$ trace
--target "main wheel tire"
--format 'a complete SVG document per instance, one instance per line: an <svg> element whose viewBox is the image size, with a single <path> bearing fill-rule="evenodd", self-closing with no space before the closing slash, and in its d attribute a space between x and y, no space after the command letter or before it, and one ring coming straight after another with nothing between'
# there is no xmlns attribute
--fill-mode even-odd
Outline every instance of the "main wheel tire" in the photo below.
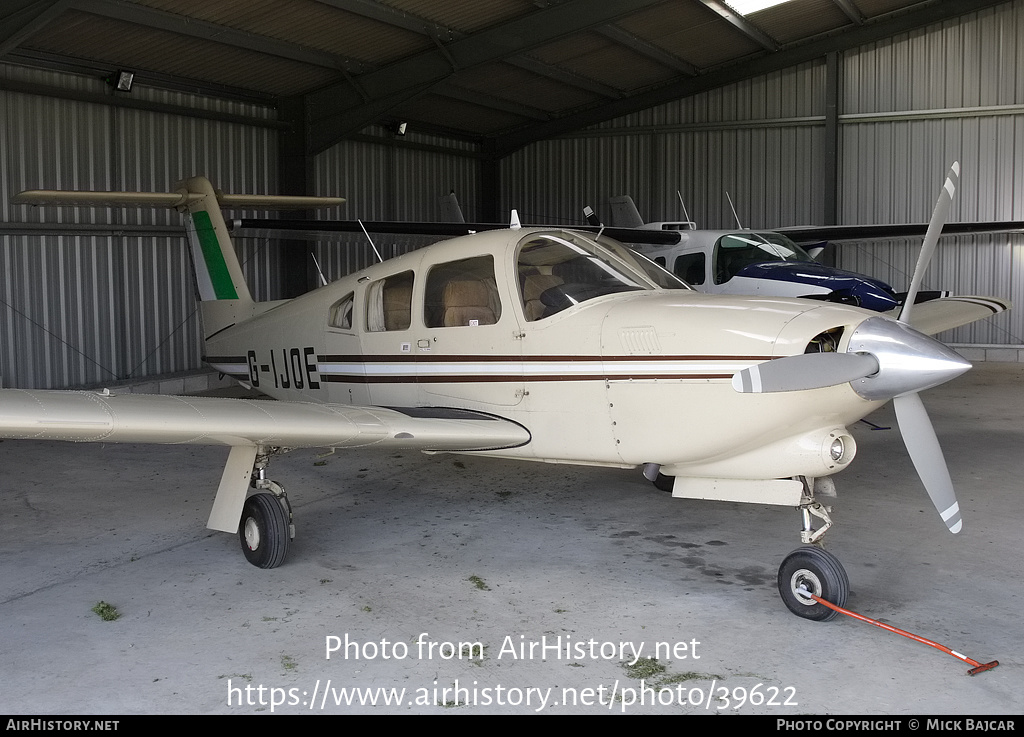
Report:
<svg viewBox="0 0 1024 737"><path fill-rule="evenodd" d="M836 616L837 612L815 601L801 592L802 587L824 600L841 607L845 606L849 591L849 582L846 572L836 557L816 546L805 546L790 553L781 564L778 574L778 588L784 603L797 616L815 621L828 621Z"/></svg>
<svg viewBox="0 0 1024 737"><path fill-rule="evenodd" d="M288 517L282 505L273 494L262 492L249 496L244 505L239 528L239 538L244 555L251 564L264 569L274 568L282 564L286 558L290 541L290 526Z"/></svg>

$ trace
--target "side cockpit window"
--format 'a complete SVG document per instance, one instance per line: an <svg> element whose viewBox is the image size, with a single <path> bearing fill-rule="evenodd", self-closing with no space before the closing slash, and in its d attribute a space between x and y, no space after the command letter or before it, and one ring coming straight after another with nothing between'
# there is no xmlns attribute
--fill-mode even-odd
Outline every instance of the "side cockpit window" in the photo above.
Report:
<svg viewBox="0 0 1024 737"><path fill-rule="evenodd" d="M639 274L631 272L618 257L607 252L598 244L580 235L564 233L542 233L525 240L519 247L516 266L520 286L524 315L527 321L534 321L549 317L570 307L594 298L618 292L651 289L652 285L643 281Z"/></svg>
<svg viewBox="0 0 1024 737"><path fill-rule="evenodd" d="M411 320L412 289L414 277L412 271L406 271L372 283L367 289L366 320L366 330L372 332L404 330L410 328Z"/></svg>
<svg viewBox="0 0 1024 737"><path fill-rule="evenodd" d="M494 260L492 256L486 255L437 265L431 268L427 276L424 303L424 324L430 328L490 325L497 323L501 314L501 306L494 274Z"/></svg>

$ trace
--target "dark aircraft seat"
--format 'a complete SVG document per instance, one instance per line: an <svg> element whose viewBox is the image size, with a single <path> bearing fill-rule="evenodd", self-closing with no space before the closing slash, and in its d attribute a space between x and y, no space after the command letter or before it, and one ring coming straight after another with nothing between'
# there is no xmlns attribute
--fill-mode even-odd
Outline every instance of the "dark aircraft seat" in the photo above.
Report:
<svg viewBox="0 0 1024 737"><path fill-rule="evenodd" d="M470 325L472 320L476 320L478 325L488 325L496 323L495 313L492 307L491 290L485 281L477 279L448 282L444 288L442 299L444 326L461 326Z"/></svg>
<svg viewBox="0 0 1024 737"><path fill-rule="evenodd" d="M565 283L559 276L538 273L527 275L523 279L523 289L522 293L525 317L529 321L534 321L546 316L546 311L550 308L541 301L541 294L547 290Z"/></svg>
<svg viewBox="0 0 1024 737"><path fill-rule="evenodd" d="M599 283L608 275L589 259L584 257L577 257L564 262L552 265L552 273L561 278L563 282L586 284Z"/></svg>

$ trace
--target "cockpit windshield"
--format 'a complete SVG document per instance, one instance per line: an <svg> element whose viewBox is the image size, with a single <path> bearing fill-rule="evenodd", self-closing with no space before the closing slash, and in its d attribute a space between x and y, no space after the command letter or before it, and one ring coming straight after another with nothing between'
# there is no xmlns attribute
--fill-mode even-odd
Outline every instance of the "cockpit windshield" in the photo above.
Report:
<svg viewBox="0 0 1024 737"><path fill-rule="evenodd" d="M803 249L784 235L773 232L743 232L729 234L719 238L714 247L714 265L715 283L720 284L730 280L743 268L752 264L771 262L811 262L815 261Z"/></svg>
<svg viewBox="0 0 1024 737"><path fill-rule="evenodd" d="M574 232L559 231L534 233L520 243L516 256L521 298L527 320L534 321L553 315L569 307L597 297L620 292L674 288L687 289L687 285L657 265L614 240L602 237L597 238Z"/></svg>

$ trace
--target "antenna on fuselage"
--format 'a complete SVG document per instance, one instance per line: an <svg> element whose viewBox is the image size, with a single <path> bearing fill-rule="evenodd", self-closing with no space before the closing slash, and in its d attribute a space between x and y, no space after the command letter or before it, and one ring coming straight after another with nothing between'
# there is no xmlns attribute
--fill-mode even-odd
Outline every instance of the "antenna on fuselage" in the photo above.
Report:
<svg viewBox="0 0 1024 737"><path fill-rule="evenodd" d="M323 273L319 263L314 253L310 252L310 255L313 261L318 273L321 282L321 286L327 286L328 283Z"/></svg>
<svg viewBox="0 0 1024 737"><path fill-rule="evenodd" d="M681 206L684 216L684 220L689 223L692 222L689 217L685 204L681 195L681 191L677 190L677 196L680 202ZM693 227L695 228L695 223Z"/></svg>
<svg viewBox="0 0 1024 737"><path fill-rule="evenodd" d="M600 220L594 211L590 206L585 206L584 210L584 214L588 222L592 226L598 226L597 238L600 238L606 225Z"/></svg>
<svg viewBox="0 0 1024 737"><path fill-rule="evenodd" d="M383 262L384 260L375 245L367 230L363 224L362 220L357 220L357 221L362 229L375 253L379 261Z"/></svg>
<svg viewBox="0 0 1024 737"><path fill-rule="evenodd" d="M726 191L726 196L727 198L738 229L742 230L744 229L741 223L734 206L728 191Z"/></svg>

